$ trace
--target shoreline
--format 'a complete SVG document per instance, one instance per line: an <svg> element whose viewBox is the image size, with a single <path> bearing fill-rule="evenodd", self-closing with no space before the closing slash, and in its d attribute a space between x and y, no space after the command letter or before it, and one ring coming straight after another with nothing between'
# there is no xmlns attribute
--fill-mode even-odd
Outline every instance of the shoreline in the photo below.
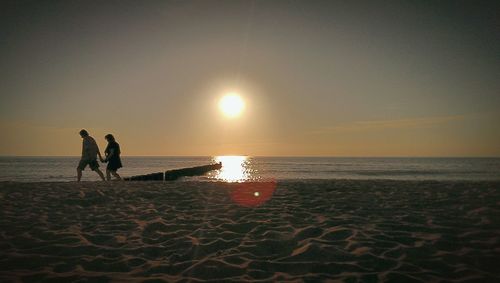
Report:
<svg viewBox="0 0 500 283"><path fill-rule="evenodd" d="M173 184L177 183L196 184L230 184L254 182L266 182L289 183L319 183L342 182L392 182L439 183L500 183L500 179L486 179L482 180L462 179L404 179L382 178L364 178L360 179L354 178L342 178L330 179L322 178L272 179L253 179L238 181L232 181L230 182L222 180L212 179L201 180L190 177L187 179L181 179L169 181L153 180L144 181L116 180L107 181L93 180L82 180L81 182L73 181L24 181L0 180L0 185L5 184L57 184L96 184L103 183L148 184Z"/></svg>

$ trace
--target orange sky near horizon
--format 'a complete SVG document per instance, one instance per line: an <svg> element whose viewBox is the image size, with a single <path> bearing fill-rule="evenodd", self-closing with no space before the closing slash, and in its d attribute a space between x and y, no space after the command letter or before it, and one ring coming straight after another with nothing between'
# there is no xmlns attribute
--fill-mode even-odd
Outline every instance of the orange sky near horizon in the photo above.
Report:
<svg viewBox="0 0 500 283"><path fill-rule="evenodd" d="M500 28L498 17L490 12L498 8L496 3L458 3L451 1L424 3L396 2L389 6L371 2L299 1L125 1L94 4L62 1L47 3L8 3L3 5L0 20L0 61L2 65L0 79L0 156L77 156L81 150L80 129L85 128L97 141L102 151L105 147L104 134L114 134L125 156L204 156L227 155L271 156L391 156L440 157L449 156L500 157ZM222 96L235 91L245 100L245 106L240 117L229 118L220 111L218 104Z"/></svg>

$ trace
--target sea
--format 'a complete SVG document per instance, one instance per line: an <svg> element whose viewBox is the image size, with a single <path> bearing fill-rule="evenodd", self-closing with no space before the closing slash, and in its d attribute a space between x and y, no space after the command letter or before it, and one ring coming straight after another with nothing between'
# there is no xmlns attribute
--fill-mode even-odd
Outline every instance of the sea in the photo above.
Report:
<svg viewBox="0 0 500 283"><path fill-rule="evenodd" d="M117 172L123 177L168 171L168 170L222 162L222 168L202 176L184 178L179 181L223 181L232 182L268 180L301 180L324 179L379 179L402 180L468 180L472 181L493 180L500 180L500 158L375 158L315 157L262 157L238 156L171 157L131 157L123 156L122 161L124 167ZM76 168L80 157L5 157L0 157L0 181L31 182L65 182L76 181ZM87 167L83 174L82 181L98 181L99 177ZM101 170L105 171L106 164L101 163Z"/></svg>

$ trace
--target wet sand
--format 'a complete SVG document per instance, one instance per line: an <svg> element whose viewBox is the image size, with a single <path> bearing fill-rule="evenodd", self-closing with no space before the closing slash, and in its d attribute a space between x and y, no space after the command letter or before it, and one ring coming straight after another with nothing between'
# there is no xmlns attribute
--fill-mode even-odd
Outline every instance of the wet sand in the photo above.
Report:
<svg viewBox="0 0 500 283"><path fill-rule="evenodd" d="M361 180L336 180L332 181L285 181L274 184L235 184L200 182L20 183L0 182L0 281L47 282L73 281L154 282L244 281L259 282L279 281L412 282L500 282L500 182L448 182Z"/></svg>

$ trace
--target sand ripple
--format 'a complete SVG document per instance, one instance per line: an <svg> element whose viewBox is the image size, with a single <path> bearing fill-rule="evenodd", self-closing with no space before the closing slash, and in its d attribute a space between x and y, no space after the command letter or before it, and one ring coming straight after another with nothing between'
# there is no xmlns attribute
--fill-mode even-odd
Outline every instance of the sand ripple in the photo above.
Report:
<svg viewBox="0 0 500 283"><path fill-rule="evenodd" d="M133 282L222 281L266 281L427 282L500 281L497 263L500 259L500 182L460 182L362 181L337 180L333 181L290 181L277 183L277 187L263 189L253 183L249 192L240 184L182 182L170 183L155 182L67 183L0 183L0 281L22 281L26 282L63 281ZM265 197L259 200L252 200L255 190Z"/></svg>

